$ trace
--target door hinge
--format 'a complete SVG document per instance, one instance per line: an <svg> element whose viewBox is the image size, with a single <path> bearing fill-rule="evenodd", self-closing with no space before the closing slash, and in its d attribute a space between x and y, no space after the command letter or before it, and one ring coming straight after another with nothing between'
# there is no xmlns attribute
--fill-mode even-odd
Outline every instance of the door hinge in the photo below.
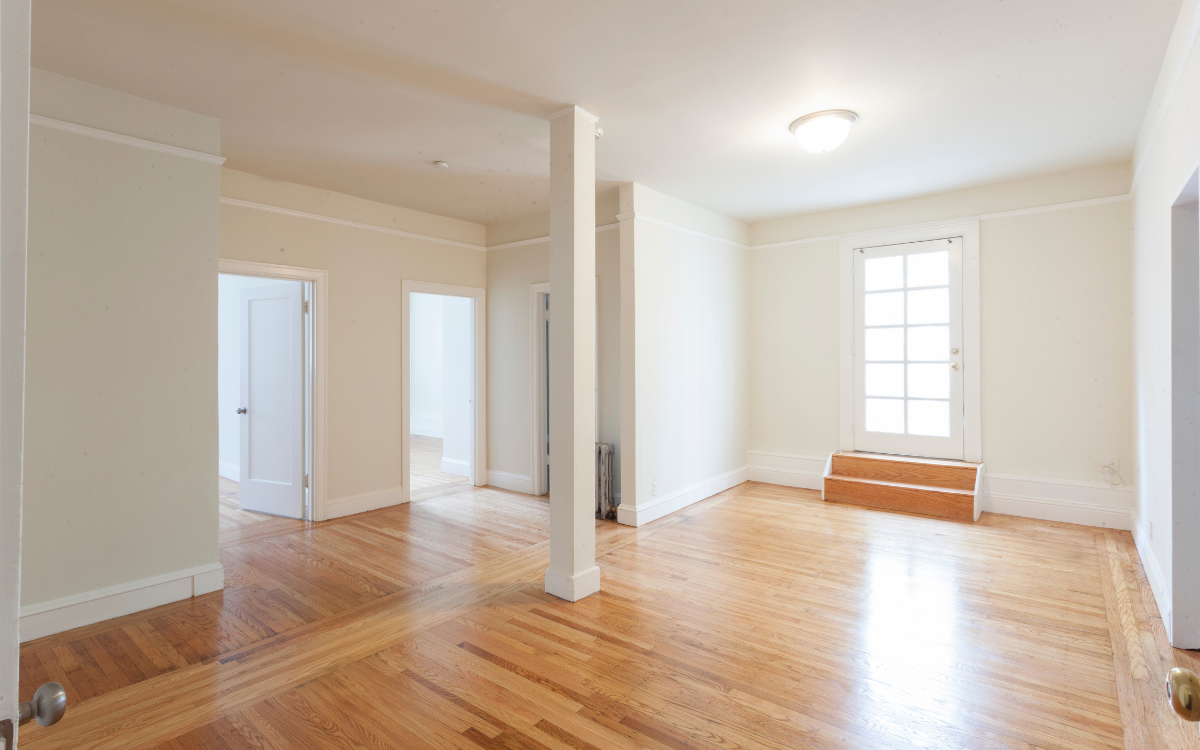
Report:
<svg viewBox="0 0 1200 750"><path fill-rule="evenodd" d="M309 311L309 300L308 302L307 300L303 302L303 313L308 315Z"/></svg>
<svg viewBox="0 0 1200 750"><path fill-rule="evenodd" d="M308 489L309 485L309 475L305 474L303 478L303 487Z"/></svg>

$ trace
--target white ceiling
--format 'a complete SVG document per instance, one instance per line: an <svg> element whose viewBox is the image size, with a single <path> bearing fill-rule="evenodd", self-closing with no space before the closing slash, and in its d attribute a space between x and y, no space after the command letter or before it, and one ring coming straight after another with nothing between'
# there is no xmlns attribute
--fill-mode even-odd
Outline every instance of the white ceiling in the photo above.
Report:
<svg viewBox="0 0 1200 750"><path fill-rule="evenodd" d="M220 119L228 167L484 224L546 211L549 114L574 103L599 116L606 135L598 145L597 166L601 183L632 181L748 222L1129 160L1178 10L1179 0L502 0L341 0L33 0L33 63L39 67ZM792 119L827 107L853 109L862 117L841 149L821 156L802 151L787 132ZM429 162L447 160L452 168L436 172Z"/></svg>

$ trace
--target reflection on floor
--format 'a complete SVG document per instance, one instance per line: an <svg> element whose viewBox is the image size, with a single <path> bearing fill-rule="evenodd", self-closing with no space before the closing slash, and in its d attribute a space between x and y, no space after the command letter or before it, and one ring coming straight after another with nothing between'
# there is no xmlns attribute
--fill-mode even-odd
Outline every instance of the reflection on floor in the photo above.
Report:
<svg viewBox="0 0 1200 750"><path fill-rule="evenodd" d="M290 531L303 526L306 522L241 509L238 495L239 483L220 476L219 481L219 515L220 545L221 549L243 543L251 539L274 535L286 530Z"/></svg>
<svg viewBox="0 0 1200 750"><path fill-rule="evenodd" d="M440 487L453 484L468 485L468 478L441 471L441 460L443 456L443 442L441 438L411 435L410 442L412 491L415 492L432 487Z"/></svg>
<svg viewBox="0 0 1200 750"><path fill-rule="evenodd" d="M462 748L997 748L1197 748L1194 728L1171 715L1161 694L1165 671L1175 665L1198 669L1197 655L1169 647L1130 533L986 514L975 525L824 503L815 492L748 483L637 529L597 521L596 552L604 590L574 605L543 594L549 513L545 499L468 486L403 506L317 523L274 519L222 530L226 590L25 644L21 656L21 695L52 679L65 684L72 706L59 726L22 728L22 750L53 748Z"/></svg>

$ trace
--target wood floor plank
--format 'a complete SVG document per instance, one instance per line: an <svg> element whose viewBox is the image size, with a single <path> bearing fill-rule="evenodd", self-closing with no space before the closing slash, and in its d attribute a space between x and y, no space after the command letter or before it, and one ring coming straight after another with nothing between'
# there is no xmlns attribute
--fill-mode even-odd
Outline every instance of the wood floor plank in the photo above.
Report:
<svg viewBox="0 0 1200 750"><path fill-rule="evenodd" d="M547 563L548 503L542 499L457 482L426 486L421 501L319 524L255 516L237 507L236 485L221 483L222 552L228 582L225 591L22 645L22 691L54 678L66 685L72 708L57 727L23 729L23 748L122 749L477 748L564 750L667 748L1197 748L1196 732L1166 710L1161 681L1171 666L1200 667L1196 655L1171 649L1129 533L984 514L975 525L824 503L812 492L749 482L640 528L596 524L602 592L572 605L544 594L542 578Z"/></svg>

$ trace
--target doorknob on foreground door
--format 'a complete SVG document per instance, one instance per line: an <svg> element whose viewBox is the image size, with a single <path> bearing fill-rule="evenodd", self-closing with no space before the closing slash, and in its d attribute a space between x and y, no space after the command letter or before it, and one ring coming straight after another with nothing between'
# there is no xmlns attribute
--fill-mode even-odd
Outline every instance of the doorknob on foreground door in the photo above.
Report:
<svg viewBox="0 0 1200 750"><path fill-rule="evenodd" d="M67 706L67 697L63 686L56 682L50 682L42 685L35 693L31 702L21 702L18 707L18 725L24 725L34 718L40 726L47 726L57 723L65 713Z"/></svg>
<svg viewBox="0 0 1200 750"><path fill-rule="evenodd" d="M247 409L243 407L239 407L236 412L239 415L247 413Z"/></svg>
<svg viewBox="0 0 1200 750"><path fill-rule="evenodd" d="M1168 674L1166 684L1169 702L1175 713L1185 720L1192 722L1200 722L1200 679L1192 671L1182 668L1172 668Z"/></svg>

